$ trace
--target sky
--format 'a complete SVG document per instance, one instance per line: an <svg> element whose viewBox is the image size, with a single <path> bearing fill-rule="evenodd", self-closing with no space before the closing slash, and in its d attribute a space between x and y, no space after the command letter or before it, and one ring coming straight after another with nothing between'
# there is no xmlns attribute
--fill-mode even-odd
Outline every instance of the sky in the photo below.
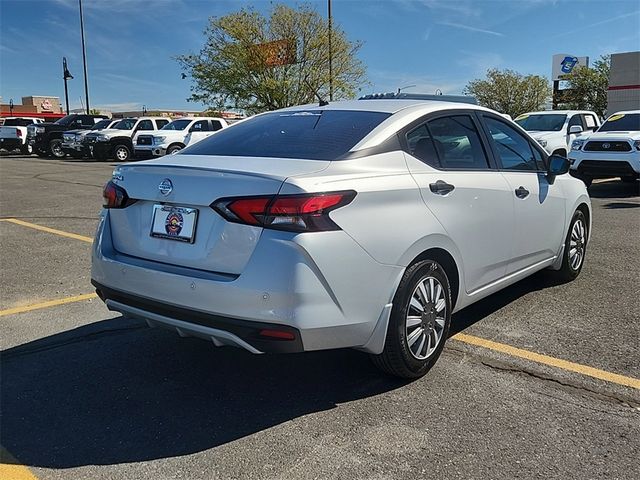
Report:
<svg viewBox="0 0 640 480"><path fill-rule="evenodd" d="M407 92L434 93L438 88L444 93L459 94L468 81L483 76L488 68L512 69L524 74L538 74L550 78L552 54L563 53L590 57L591 62L603 54L640 50L640 2L631 0L332 0L333 21L344 30L350 40L364 42L358 56L366 66L368 84L361 93L393 91L412 84ZM266 13L271 7L270 1L178 0L83 0L91 107L114 111L141 109L201 109L204 105L186 101L190 94L190 78L183 79L175 55L198 52L204 43L203 31L210 16L221 16L248 5ZM84 98L78 0L0 0L0 95L4 104L11 98L18 104L22 96L39 95L64 97L61 60L65 56L74 79L69 82L70 108L80 108L80 97ZM327 1L308 1L326 15ZM293 6L299 2L282 1Z"/></svg>

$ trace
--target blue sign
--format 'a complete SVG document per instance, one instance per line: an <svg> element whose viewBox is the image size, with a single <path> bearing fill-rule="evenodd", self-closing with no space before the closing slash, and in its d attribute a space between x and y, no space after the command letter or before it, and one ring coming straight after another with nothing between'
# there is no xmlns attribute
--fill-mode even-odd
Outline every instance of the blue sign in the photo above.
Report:
<svg viewBox="0 0 640 480"><path fill-rule="evenodd" d="M570 74L578 62L578 58L573 56L565 56L561 63L561 71L566 74Z"/></svg>

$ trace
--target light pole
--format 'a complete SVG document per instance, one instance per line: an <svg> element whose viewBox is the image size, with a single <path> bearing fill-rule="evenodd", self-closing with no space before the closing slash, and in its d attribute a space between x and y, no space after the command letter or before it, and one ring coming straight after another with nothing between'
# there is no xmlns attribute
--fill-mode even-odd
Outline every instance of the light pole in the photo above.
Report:
<svg viewBox="0 0 640 480"><path fill-rule="evenodd" d="M79 1L80 23L81 34L82 46L83 62L84 76L85 96L86 102L86 113L89 114L90 107L89 104L88 78L87 72L86 51L85 45L84 26L83 17L82 0L77 0Z"/></svg>
<svg viewBox="0 0 640 480"><path fill-rule="evenodd" d="M332 59L332 5L331 0L328 0L328 38L329 60L329 100L333 102L333 82Z"/></svg>
<svg viewBox="0 0 640 480"><path fill-rule="evenodd" d="M66 57L63 57L63 76L65 92L66 112L67 116L70 113L69 108L68 90L67 81L68 79L72 79L74 78L70 73L67 67L67 62Z"/></svg>
<svg viewBox="0 0 640 480"><path fill-rule="evenodd" d="M10 112L10 116L13 116L13 112L14 104L13 99L10 99L9 104Z"/></svg>

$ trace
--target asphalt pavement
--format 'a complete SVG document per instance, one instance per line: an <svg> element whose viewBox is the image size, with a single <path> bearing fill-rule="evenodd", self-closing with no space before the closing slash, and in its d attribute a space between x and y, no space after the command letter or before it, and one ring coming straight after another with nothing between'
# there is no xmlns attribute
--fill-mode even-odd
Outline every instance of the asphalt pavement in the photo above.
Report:
<svg viewBox="0 0 640 480"><path fill-rule="evenodd" d="M252 355L237 349L216 347L199 339L184 338L108 311L95 296L89 281L90 250L101 202L101 189L116 164L4 156L0 157L0 256L1 260L0 337L0 439L3 468L13 468L14 478L67 479L228 479L387 479L640 478L640 356L639 352L640 324L640 193L637 186L609 180L590 187L594 210L593 233L582 275L570 284L558 284L548 272L541 272L454 315L453 334L436 366L423 378L409 383L381 375L363 353L347 350L288 355ZM463 337L492 341L487 348L466 342ZM602 372L599 377L577 372L590 368Z"/></svg>

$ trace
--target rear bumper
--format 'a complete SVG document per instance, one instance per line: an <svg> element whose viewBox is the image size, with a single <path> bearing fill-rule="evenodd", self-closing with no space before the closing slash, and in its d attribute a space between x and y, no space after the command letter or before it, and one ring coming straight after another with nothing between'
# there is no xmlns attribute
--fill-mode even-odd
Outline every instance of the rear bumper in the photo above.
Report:
<svg viewBox="0 0 640 480"><path fill-rule="evenodd" d="M12 150L20 148L23 146L23 142L20 139L16 138L0 138L0 148L10 150Z"/></svg>
<svg viewBox="0 0 640 480"><path fill-rule="evenodd" d="M295 353L303 351L302 341L298 330L291 327L267 323L242 320L207 313L187 308L179 307L154 300L150 300L113 289L92 281L98 295L106 304L110 310L119 312L131 317L143 319L151 326L160 326L171 329L175 329L181 336L193 336L210 340L217 346L234 346L246 349L252 353ZM293 338L289 340L269 339L264 338L259 333L265 330L276 331L289 333Z"/></svg>
<svg viewBox="0 0 640 480"><path fill-rule="evenodd" d="M404 267L378 264L356 243L342 231L302 235L264 230L248 262L239 275L223 274L166 264L129 256L115 250L112 243L109 214L106 210L102 215L93 247L91 278L109 307L126 314L146 319L152 324L167 325L183 333L212 339L223 344L232 344L254 351L234 339L221 340L220 334L212 330L227 332L261 352L291 352L353 347L372 353L381 353L392 299ZM295 340L258 340L255 331L266 324L268 329L293 331Z"/></svg>
<svg viewBox="0 0 640 480"><path fill-rule="evenodd" d="M614 152L610 153L602 152L594 152L572 151L568 154L571 162L571 171L581 176L596 178L603 178L625 176L636 176L640 175L640 151L624 152Z"/></svg>

